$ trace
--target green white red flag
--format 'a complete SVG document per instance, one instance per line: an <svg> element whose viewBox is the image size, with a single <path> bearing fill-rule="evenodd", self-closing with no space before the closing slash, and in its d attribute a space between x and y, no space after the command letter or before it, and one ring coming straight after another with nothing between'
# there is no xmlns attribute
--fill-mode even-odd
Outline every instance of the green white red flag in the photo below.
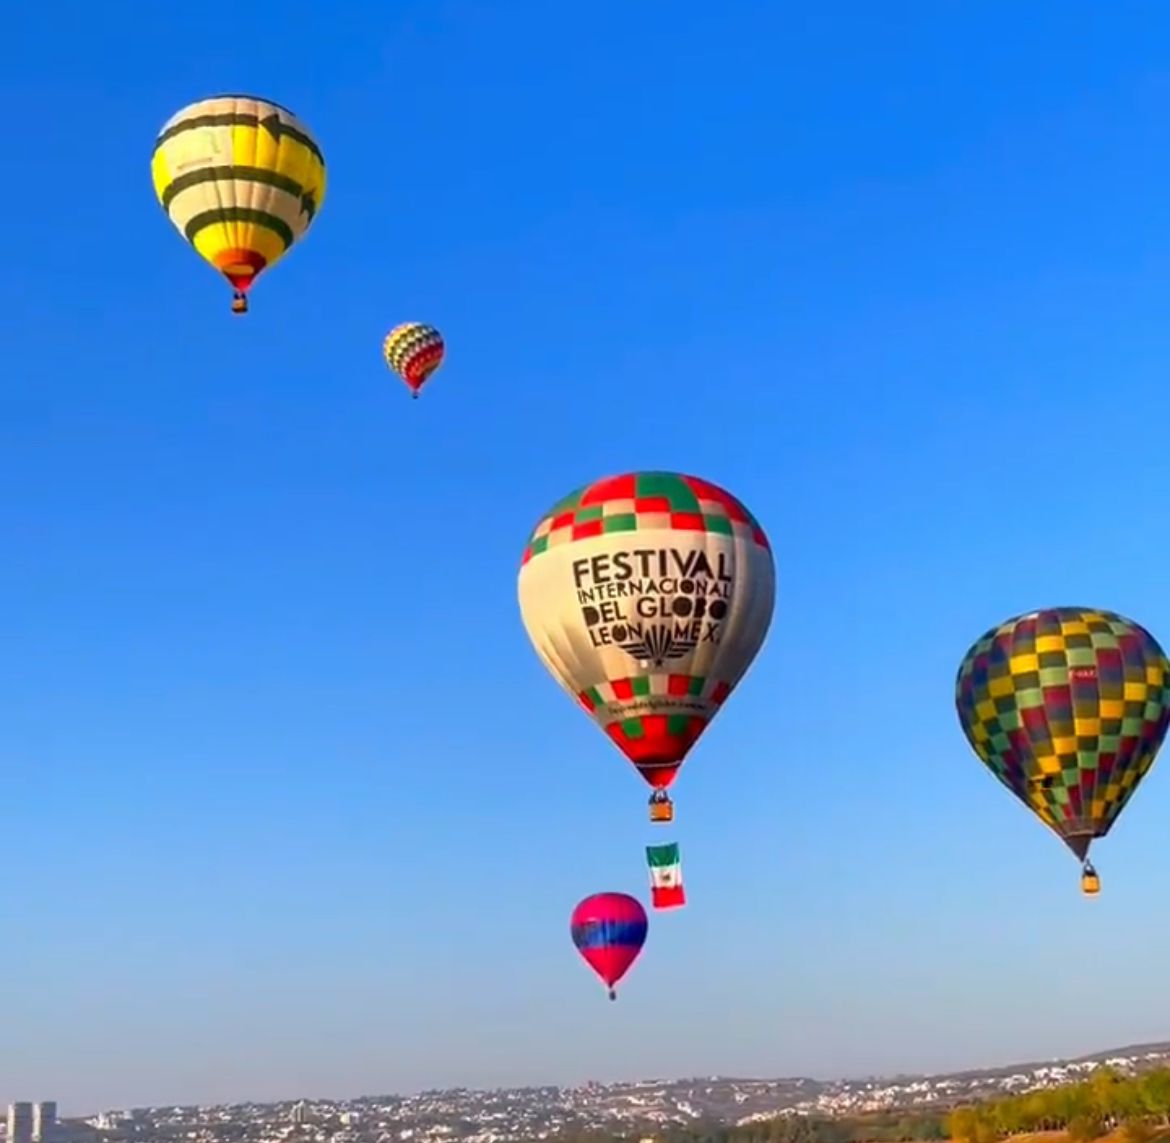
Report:
<svg viewBox="0 0 1170 1143"><path fill-rule="evenodd" d="M646 851L650 873L652 905L656 910L681 906L687 902L682 880L679 848L677 842L663 845L647 846Z"/></svg>

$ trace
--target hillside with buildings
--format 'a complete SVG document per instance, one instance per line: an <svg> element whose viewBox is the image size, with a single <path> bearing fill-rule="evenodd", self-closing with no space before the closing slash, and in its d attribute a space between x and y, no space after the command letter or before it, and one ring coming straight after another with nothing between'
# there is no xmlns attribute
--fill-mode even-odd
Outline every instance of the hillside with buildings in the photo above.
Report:
<svg viewBox="0 0 1170 1143"><path fill-rule="evenodd" d="M804 1077L767 1079L716 1077L668 1080L650 1079L612 1084L591 1083L569 1088L549 1086L498 1090L455 1089L348 1099L306 1099L295 1102L109 1110L88 1118L57 1120L56 1103L15 1103L9 1107L6 1143L349 1143L505 1143L595 1133L640 1137L700 1125L743 1126L781 1116L853 1117L886 1112L944 1112L956 1106L1067 1084L1087 1076L1104 1063L1124 1076L1170 1065L1170 1042L1124 1048L1075 1059L1046 1061L946 1074L827 1080Z"/></svg>

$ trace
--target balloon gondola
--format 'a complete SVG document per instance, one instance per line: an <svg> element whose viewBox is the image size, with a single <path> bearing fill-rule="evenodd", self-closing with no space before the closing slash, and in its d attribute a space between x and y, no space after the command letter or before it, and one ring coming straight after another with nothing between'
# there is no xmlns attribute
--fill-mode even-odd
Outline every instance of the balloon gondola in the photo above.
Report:
<svg viewBox="0 0 1170 1143"><path fill-rule="evenodd" d="M1096 871L1091 862L1086 859L1083 866L1081 883L1082 891L1086 896L1096 896L1100 891L1100 880Z"/></svg>
<svg viewBox="0 0 1170 1143"><path fill-rule="evenodd" d="M649 814L651 822L660 823L671 823L674 818L674 809L672 801L664 789L656 789L649 798Z"/></svg>

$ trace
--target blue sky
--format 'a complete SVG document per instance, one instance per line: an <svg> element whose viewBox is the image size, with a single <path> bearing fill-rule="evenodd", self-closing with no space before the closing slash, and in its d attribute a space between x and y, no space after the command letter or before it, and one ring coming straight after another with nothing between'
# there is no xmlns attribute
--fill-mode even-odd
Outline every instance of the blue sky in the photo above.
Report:
<svg viewBox="0 0 1170 1143"><path fill-rule="evenodd" d="M12 12L0 92L16 120L2 151L9 189L0 307L0 533L0 766L5 792L0 910L0 1099L59 1097L66 1113L132 1104L688 1074L850 1074L972 1065L1166 1036L1170 1002L1162 988L1170 774L1156 769L1097 855L1105 891L1085 903L1068 852L983 772L958 732L950 692L960 655L991 623L1036 606L1089 603L1129 613L1170 643L1164 520L1170 343L1166 7L1156 3L931 4L467 3L107 7L70 2ZM575 956L566 928L573 903L597 889L645 892L643 783L543 672L519 623L514 577L528 528L554 499L598 475L654 466L694 472L736 491L765 523L778 558L777 618L757 665L687 763L675 790L690 908L653 919L649 942L614 1005ZM147 165L155 132L184 103L223 90L256 91L295 108L322 141L332 182L314 230L256 290L248 319L230 318L227 290L179 239L152 198ZM435 322L448 336L448 363L418 403L383 370L378 347L387 327L407 318Z"/></svg>

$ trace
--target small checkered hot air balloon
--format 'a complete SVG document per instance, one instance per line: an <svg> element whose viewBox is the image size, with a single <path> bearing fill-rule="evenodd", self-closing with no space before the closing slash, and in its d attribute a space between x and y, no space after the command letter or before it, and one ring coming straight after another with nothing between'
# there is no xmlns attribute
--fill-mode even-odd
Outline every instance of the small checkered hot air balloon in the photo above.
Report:
<svg viewBox="0 0 1170 1143"><path fill-rule="evenodd" d="M1153 762L1170 723L1170 662L1153 636L1138 624L1111 611L1065 607L1032 612L1010 619L987 632L967 653L958 672L955 701L961 726L973 749L994 776L1062 839L1082 864L1082 888L1088 896L1099 892L1099 879L1087 855L1092 841L1106 835Z"/></svg>
<svg viewBox="0 0 1170 1143"><path fill-rule="evenodd" d="M383 355L389 367L402 378L411 391L412 397L417 398L422 387L430 377L441 365L445 352L444 340L438 330L432 326L418 322L407 322L396 327L386 336L383 347Z"/></svg>
<svg viewBox="0 0 1170 1143"><path fill-rule="evenodd" d="M222 95L195 102L174 115L163 127L155 143L151 166L154 190L168 217L197 253L223 275L234 288L232 311L241 314L247 311L247 293L261 273L275 265L309 229L325 196L325 163L320 148L303 123L289 110L267 100L245 95Z"/></svg>
<svg viewBox="0 0 1170 1143"><path fill-rule="evenodd" d="M763 644L775 607L775 575L772 555L762 527L738 499L706 480L676 473L644 472L606 478L580 489L550 508L533 531L523 554L518 590L522 620L539 657L556 680L603 729L654 790L649 804L651 821L671 821L674 812L667 791L689 751L743 677Z"/></svg>
<svg viewBox="0 0 1170 1143"><path fill-rule="evenodd" d="M615 985L624 977L642 950L648 931L648 918L641 904L634 898L626 894L611 892L596 894L581 901L574 910L570 922L570 934L575 946L582 957L607 986L609 999L616 1000Z"/></svg>

